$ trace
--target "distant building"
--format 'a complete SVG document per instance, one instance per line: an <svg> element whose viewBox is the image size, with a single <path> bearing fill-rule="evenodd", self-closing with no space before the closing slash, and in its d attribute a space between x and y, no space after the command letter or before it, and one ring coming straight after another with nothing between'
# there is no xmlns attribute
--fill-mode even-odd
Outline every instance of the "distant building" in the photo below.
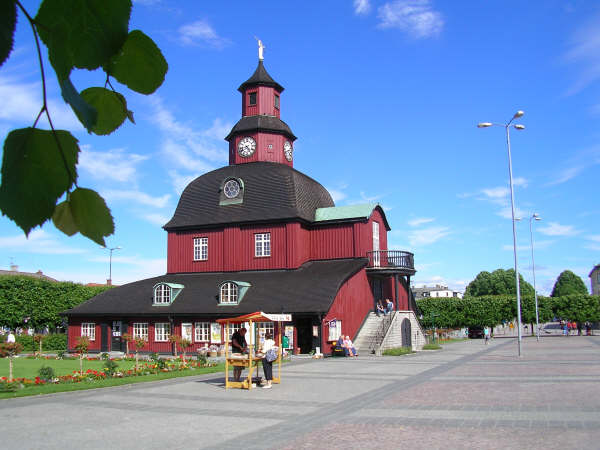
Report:
<svg viewBox="0 0 600 450"><path fill-rule="evenodd" d="M16 265L11 265L9 270L0 270L0 276L25 276L43 279L48 281L55 282L59 281L55 279L43 274L44 273L40 270L34 273L28 272L23 272L19 271L19 267Z"/></svg>
<svg viewBox="0 0 600 450"><path fill-rule="evenodd" d="M591 280L591 289L592 295L600 296L600 264L598 264L590 271L589 276Z"/></svg>
<svg viewBox="0 0 600 450"><path fill-rule="evenodd" d="M450 297L463 298L463 293L461 292L451 290L446 286L439 285L431 286L425 286L420 287L412 287L413 294L416 300L424 298L435 297L444 297L448 298Z"/></svg>

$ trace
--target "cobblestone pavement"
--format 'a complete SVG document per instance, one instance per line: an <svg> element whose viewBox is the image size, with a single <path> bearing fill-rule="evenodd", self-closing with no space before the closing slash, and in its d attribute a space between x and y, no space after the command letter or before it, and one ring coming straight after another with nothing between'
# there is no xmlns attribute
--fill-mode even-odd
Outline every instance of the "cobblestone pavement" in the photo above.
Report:
<svg viewBox="0 0 600 450"><path fill-rule="evenodd" d="M223 377L208 376L185 378L150 384L0 401L1 444L3 448L59 448L63 449L114 448L143 449L236 448L395 449L399 448L530 449L600 448L600 337L572 337L561 338L524 339L522 359L517 357L516 340L499 338L486 347L481 339L447 344L443 350L400 357L331 358L324 360L301 360L285 365L282 373L283 383L270 390L223 390Z"/></svg>

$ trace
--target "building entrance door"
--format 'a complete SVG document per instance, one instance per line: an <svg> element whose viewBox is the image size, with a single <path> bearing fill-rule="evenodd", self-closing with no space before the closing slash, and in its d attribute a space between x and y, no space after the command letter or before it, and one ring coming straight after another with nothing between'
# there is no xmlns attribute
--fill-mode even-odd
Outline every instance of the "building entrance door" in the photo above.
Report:
<svg viewBox="0 0 600 450"><path fill-rule="evenodd" d="M112 327L111 350L114 351L123 351L122 346L122 341L121 337L122 333L122 321L112 321Z"/></svg>
<svg viewBox="0 0 600 450"><path fill-rule="evenodd" d="M312 322L311 318L300 318L296 320L297 336L297 347L299 347L301 353L305 354L310 352L313 348L312 344L313 340L312 331Z"/></svg>
<svg viewBox="0 0 600 450"><path fill-rule="evenodd" d="M411 324L410 319L406 318L402 321L401 326L402 347L412 347L411 328Z"/></svg>

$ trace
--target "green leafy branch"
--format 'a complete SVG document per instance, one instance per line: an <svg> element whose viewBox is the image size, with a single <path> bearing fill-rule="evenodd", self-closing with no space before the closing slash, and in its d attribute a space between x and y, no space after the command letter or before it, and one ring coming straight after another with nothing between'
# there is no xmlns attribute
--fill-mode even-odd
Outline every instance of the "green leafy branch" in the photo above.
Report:
<svg viewBox="0 0 600 450"><path fill-rule="evenodd" d="M5 138L1 170L2 180L0 187L0 212L12 220L28 235L32 229L51 219L56 227L69 236L79 233L104 246L104 238L114 233L114 221L104 199L93 190L80 187L77 183L77 167L80 150L77 139L67 130L55 130L48 107L46 83L40 40L47 47L49 60L56 74L63 98L89 133L107 135L115 131L128 119L134 124L133 112L128 109L125 97L113 88L111 77L135 92L150 95L163 83L168 67L162 53L152 39L139 30L129 31L131 0L43 0L34 19L18 0L5 0L0 3L0 67L7 60L12 50L17 21L17 13L20 9L31 26L36 44L42 82L42 106L31 127L13 130ZM78 92L70 79L73 69L103 70L106 75L103 87L90 87ZM47 117L51 130L41 130L36 127L43 113ZM57 204L64 195L66 200Z"/></svg>

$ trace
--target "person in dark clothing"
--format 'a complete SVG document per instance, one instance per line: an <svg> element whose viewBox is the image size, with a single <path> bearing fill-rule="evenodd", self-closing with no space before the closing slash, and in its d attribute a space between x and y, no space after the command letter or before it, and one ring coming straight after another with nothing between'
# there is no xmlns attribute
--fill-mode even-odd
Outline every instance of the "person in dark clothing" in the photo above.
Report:
<svg viewBox="0 0 600 450"><path fill-rule="evenodd" d="M244 353L248 351L248 348L245 337L247 330L243 327L233 333L232 338L232 353ZM239 366L234 366L233 373L234 377L234 381L239 382L243 368Z"/></svg>

